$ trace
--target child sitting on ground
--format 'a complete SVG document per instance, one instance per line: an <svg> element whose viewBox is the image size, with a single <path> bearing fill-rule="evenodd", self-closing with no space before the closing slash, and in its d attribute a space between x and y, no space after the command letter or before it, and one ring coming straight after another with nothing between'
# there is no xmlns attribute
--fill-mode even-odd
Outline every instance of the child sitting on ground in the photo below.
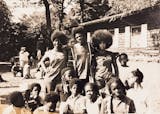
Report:
<svg viewBox="0 0 160 114"><path fill-rule="evenodd" d="M39 96L41 89L41 87L39 83L33 83L30 88L30 92L28 93L27 91L27 95L24 96L26 97L25 100L26 100L25 103L26 107L33 112L37 107L42 106L41 97Z"/></svg>
<svg viewBox="0 0 160 114"><path fill-rule="evenodd" d="M59 95L57 93L53 92L52 93L46 94L44 101L44 105L38 108L34 111L34 114L48 114L52 112L54 112L54 114L55 114L56 110L56 105L59 100Z"/></svg>
<svg viewBox="0 0 160 114"><path fill-rule="evenodd" d="M12 104L5 109L4 110L2 114L29 114L29 110L28 112L25 108L24 109L25 103L23 96L21 92L16 91L12 93L9 95L10 104Z"/></svg>
<svg viewBox="0 0 160 114"><path fill-rule="evenodd" d="M18 76L19 73L21 77L22 76L22 72L21 68L18 63L19 62L15 62L11 69L12 74L13 72L14 77Z"/></svg>

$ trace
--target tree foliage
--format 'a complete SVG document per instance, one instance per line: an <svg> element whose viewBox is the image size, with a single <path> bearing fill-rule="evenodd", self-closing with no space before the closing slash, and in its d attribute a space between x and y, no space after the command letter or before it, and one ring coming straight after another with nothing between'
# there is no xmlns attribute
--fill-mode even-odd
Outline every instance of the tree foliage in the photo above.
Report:
<svg viewBox="0 0 160 114"><path fill-rule="evenodd" d="M141 9L155 5L157 3L158 3L159 0L110 0L110 4L111 10L105 14L108 15L112 15L124 12L130 11L141 10Z"/></svg>

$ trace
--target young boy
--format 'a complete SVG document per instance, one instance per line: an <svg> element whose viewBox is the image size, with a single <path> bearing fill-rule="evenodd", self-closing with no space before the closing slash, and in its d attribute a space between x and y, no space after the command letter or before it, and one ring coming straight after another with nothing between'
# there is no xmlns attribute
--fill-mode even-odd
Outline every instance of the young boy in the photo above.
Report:
<svg viewBox="0 0 160 114"><path fill-rule="evenodd" d="M75 78L76 79L72 79L70 82L70 87L69 85L71 92L70 98L69 96L66 102L66 106L63 107L62 112L59 113L61 114L66 114L70 113L68 114L72 113L79 114L84 114L86 110L85 109L85 100L84 96L81 95L81 84L80 80Z"/></svg>
<svg viewBox="0 0 160 114"><path fill-rule="evenodd" d="M83 86L84 88L84 86L89 80L89 66L90 68L89 64L90 58L89 53L89 49L87 43L86 37L86 33L83 29L82 27L80 30L75 30L74 33L75 38L76 42L73 47L72 49L73 51L73 55L75 63L75 67L77 68L75 68L79 79L81 79Z"/></svg>
<svg viewBox="0 0 160 114"><path fill-rule="evenodd" d="M96 84L92 83L87 83L85 86L85 93L86 101L85 105L86 103L85 107L86 105L86 110L87 114L99 114L100 112L101 105L102 99L101 95L100 97L99 95L98 86Z"/></svg>
<svg viewBox="0 0 160 114"><path fill-rule="evenodd" d="M118 63L119 73L119 77L124 84L126 80L128 75L132 70L131 66L128 65L128 61L129 61L128 55L125 53L121 53L118 58L119 62L118 61L119 65Z"/></svg>
<svg viewBox="0 0 160 114"><path fill-rule="evenodd" d="M121 66L124 67L128 67L127 63L129 59L128 60L128 55L125 53L121 53L119 56L119 61Z"/></svg>

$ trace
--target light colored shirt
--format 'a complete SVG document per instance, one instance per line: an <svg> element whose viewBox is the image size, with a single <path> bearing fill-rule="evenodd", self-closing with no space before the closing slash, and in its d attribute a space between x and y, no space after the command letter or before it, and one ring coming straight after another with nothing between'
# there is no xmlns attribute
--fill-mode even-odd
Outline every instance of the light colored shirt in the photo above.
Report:
<svg viewBox="0 0 160 114"><path fill-rule="evenodd" d="M110 113L118 114L122 114L135 113L136 110L134 104L133 100L132 100L129 98L125 96L123 100L119 100L119 99L112 98L109 96L107 96L104 100L103 98L101 109L101 113L99 114L112 114Z"/></svg>
<svg viewBox="0 0 160 114"><path fill-rule="evenodd" d="M147 104L148 106L147 101L147 95L148 93L143 90L145 89L139 88L136 89L132 88L134 89L129 89L127 92L127 96L133 99L134 103L135 103L136 113L137 114L146 114L147 108Z"/></svg>
<svg viewBox="0 0 160 114"><path fill-rule="evenodd" d="M48 51L47 51L43 57L42 58L40 62L40 64L43 64L42 67L44 67L44 63L45 58L49 57L50 61L50 67L51 65L50 72L49 70L48 72L46 68L42 68L45 69L47 71L47 72L44 78L46 79L44 80L52 80L57 76L58 76L60 72L64 67L66 63L65 54L62 52L58 52L53 49Z"/></svg>
<svg viewBox="0 0 160 114"><path fill-rule="evenodd" d="M101 96L100 98L99 96L95 102L91 102L90 100L86 100L86 108L87 114L99 114L100 112L100 108L102 100Z"/></svg>
<svg viewBox="0 0 160 114"><path fill-rule="evenodd" d="M74 97L72 95L67 99L66 104L68 105L68 109L72 111L74 113L81 113L86 109L85 106L85 97L81 95L76 95L78 96Z"/></svg>
<svg viewBox="0 0 160 114"><path fill-rule="evenodd" d="M79 78L80 79L86 79L88 74L89 64L89 54L88 49L85 49L87 48L83 46L78 43L74 45L74 49L75 59L76 66Z"/></svg>
<svg viewBox="0 0 160 114"><path fill-rule="evenodd" d="M29 60L28 56L29 58L29 53L26 51L20 51L19 56L20 66L22 67L26 64L28 64Z"/></svg>

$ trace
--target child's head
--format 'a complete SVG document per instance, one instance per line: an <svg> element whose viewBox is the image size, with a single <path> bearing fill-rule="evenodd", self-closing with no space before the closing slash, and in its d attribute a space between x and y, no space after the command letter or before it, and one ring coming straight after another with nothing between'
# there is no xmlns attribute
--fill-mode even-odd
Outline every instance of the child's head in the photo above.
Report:
<svg viewBox="0 0 160 114"><path fill-rule="evenodd" d="M125 53L123 53L119 55L119 61L121 65L121 66L126 67L127 65L128 59L128 55Z"/></svg>
<svg viewBox="0 0 160 114"><path fill-rule="evenodd" d="M92 83L87 83L85 86L85 93L86 97L93 101L93 102L97 99L98 93L99 95L98 86L96 84Z"/></svg>
<svg viewBox="0 0 160 114"><path fill-rule="evenodd" d="M119 98L127 94L126 93L125 87L119 78L114 77L112 78L108 81L108 85L110 94L114 97L118 97Z"/></svg>
<svg viewBox="0 0 160 114"><path fill-rule="evenodd" d="M68 42L68 37L61 31L57 31L57 30L53 32L51 36L51 41L53 42L54 48L56 46L60 47L67 44Z"/></svg>
<svg viewBox="0 0 160 114"><path fill-rule="evenodd" d="M86 43L86 32L83 27L76 27L78 28L74 28L73 33L76 41L81 44Z"/></svg>
<svg viewBox="0 0 160 114"><path fill-rule="evenodd" d="M26 47L21 47L20 51L21 50L22 51L26 51Z"/></svg>
<svg viewBox="0 0 160 114"><path fill-rule="evenodd" d="M49 67L50 65L50 58L48 57L44 59L44 63L46 67Z"/></svg>
<svg viewBox="0 0 160 114"><path fill-rule="evenodd" d="M49 112L54 112L56 108L56 105L59 100L59 96L56 92L52 92L48 94L47 93L44 100L45 102L46 110Z"/></svg>
<svg viewBox="0 0 160 114"><path fill-rule="evenodd" d="M77 95L81 93L82 89L80 80L77 78L73 78L70 82L69 80L69 85L71 92L72 95Z"/></svg>
<svg viewBox="0 0 160 114"><path fill-rule="evenodd" d="M135 87L134 86L135 82L136 83L140 85L143 81L143 77L144 77L142 72L138 69L134 70L128 75L127 81L129 88Z"/></svg>
<svg viewBox="0 0 160 114"><path fill-rule="evenodd" d="M68 81L72 79L74 76L75 78L75 72L73 68L71 67L67 67L63 68L61 72L62 80L64 80Z"/></svg>
<svg viewBox="0 0 160 114"><path fill-rule="evenodd" d="M94 47L100 50L104 50L108 48L112 45L113 39L112 40L112 35L109 31L101 29L102 30L99 30L95 31L92 37L93 41L93 43Z"/></svg>
<svg viewBox="0 0 160 114"><path fill-rule="evenodd" d="M26 104L25 103L23 96L21 92L16 91L12 93L11 93L9 97L10 102L13 106L18 107L22 107Z"/></svg>
<svg viewBox="0 0 160 114"><path fill-rule="evenodd" d="M31 84L30 91L31 89L31 95L34 97L38 97L41 90L41 85L38 83L35 83Z"/></svg>

